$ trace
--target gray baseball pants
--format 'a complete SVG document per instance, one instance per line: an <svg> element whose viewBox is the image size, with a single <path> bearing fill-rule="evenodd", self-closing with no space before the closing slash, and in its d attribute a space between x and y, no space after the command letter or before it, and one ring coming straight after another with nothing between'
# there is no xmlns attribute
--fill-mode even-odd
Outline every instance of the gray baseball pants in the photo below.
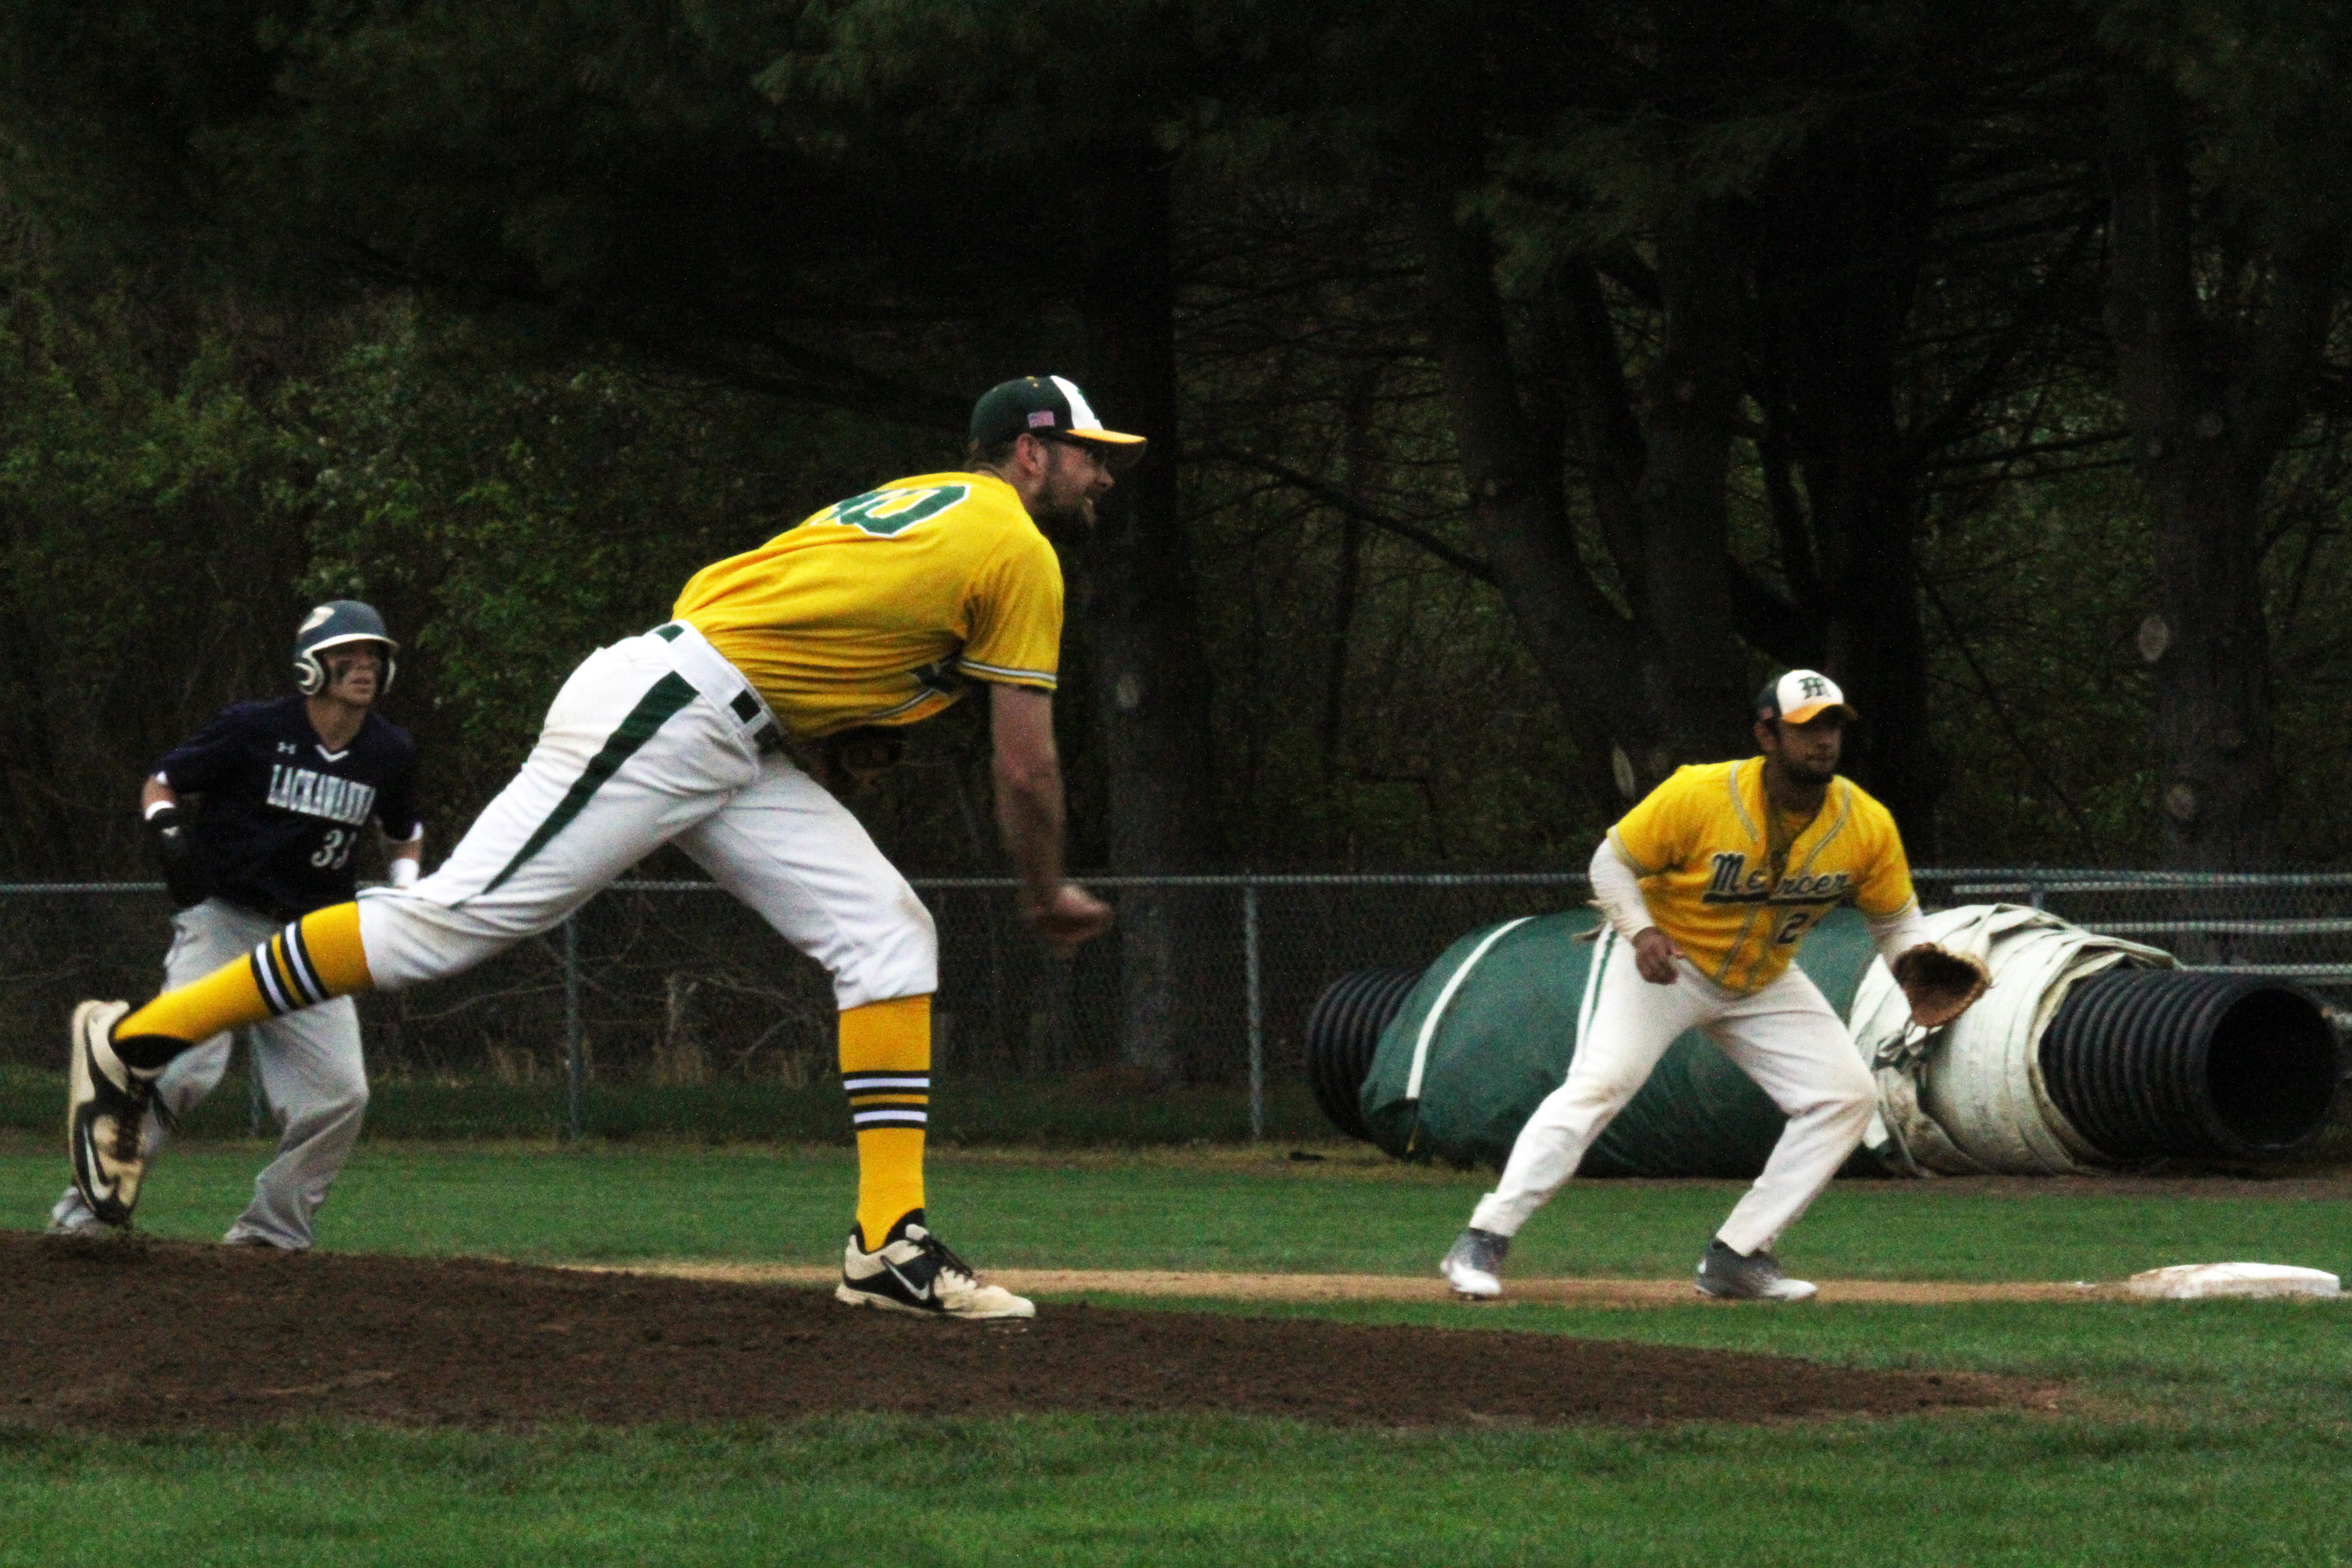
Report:
<svg viewBox="0 0 2352 1568"><path fill-rule="evenodd" d="M282 1135L276 1158L257 1175L253 1201L222 1238L228 1243L262 1243L292 1251L312 1245L312 1220L360 1133L368 1098L358 1016L350 998L341 998L250 1026L247 1031L251 1061ZM189 984L247 952L278 931L284 923L215 899L175 914L174 939L165 961L165 989ZM183 1118L217 1087L230 1061L232 1036L224 1031L175 1058L157 1081L157 1099L173 1121ZM51 1229L73 1231L100 1224L75 1189L68 1187L50 1213ZM166 1135L162 1117L151 1109L144 1127L144 1155L152 1164Z"/></svg>

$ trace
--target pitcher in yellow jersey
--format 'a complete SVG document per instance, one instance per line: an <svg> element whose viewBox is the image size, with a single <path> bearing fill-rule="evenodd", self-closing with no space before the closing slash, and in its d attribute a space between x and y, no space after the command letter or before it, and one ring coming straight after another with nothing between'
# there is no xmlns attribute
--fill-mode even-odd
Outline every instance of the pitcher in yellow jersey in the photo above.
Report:
<svg viewBox="0 0 2352 1568"><path fill-rule="evenodd" d="M1509 1239L1574 1172L1592 1141L1640 1089L1675 1037L1698 1027L1790 1118L1764 1170L1701 1257L1696 1288L1714 1297L1788 1300L1812 1297L1815 1286L1782 1275L1772 1249L1860 1142L1875 1103L1873 1081L1837 1015L1792 959L1807 931L1842 900L1856 904L1886 960L1927 942L1895 824L1882 805L1836 773L1844 725L1855 716L1835 683L1815 671L1791 670L1759 693L1754 731L1760 757L1681 768L1611 828L1591 862L1594 902L1603 913L1576 1047L1565 1082L1540 1104L1516 1141L1496 1192L1486 1194L1440 1267L1460 1296L1497 1297Z"/></svg>
<svg viewBox="0 0 2352 1568"><path fill-rule="evenodd" d="M456 973L560 921L660 846L675 844L830 973L840 1011L840 1065L859 1152L859 1194L837 1296L851 1304L963 1320L1032 1316L1030 1302L977 1279L924 1224L923 1159L937 952L932 919L851 813L790 758L786 745L865 726L903 726L943 710L976 681L989 689L997 819L1021 880L1023 915L1048 943L1066 950L1108 929L1110 910L1063 875L1063 788L1051 724L1064 602L1060 564L1039 524L1091 526L1095 501L1143 451L1144 438L1104 428L1076 385L1059 377L1028 377L997 385L974 405L968 468L901 479L825 508L756 550L714 563L688 582L668 623L591 654L558 692L530 757L434 874L405 889L376 889L291 923L248 955L132 1013L121 1003L84 1003L75 1015L69 1130L76 1184L100 1219L127 1225L142 1173L136 1133L158 1074L175 1057L218 1032L373 987L389 989Z"/></svg>

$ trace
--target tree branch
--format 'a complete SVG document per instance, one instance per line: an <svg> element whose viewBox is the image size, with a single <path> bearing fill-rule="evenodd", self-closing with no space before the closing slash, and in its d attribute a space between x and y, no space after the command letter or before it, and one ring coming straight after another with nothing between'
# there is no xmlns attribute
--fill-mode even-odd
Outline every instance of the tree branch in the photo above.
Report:
<svg viewBox="0 0 2352 1568"><path fill-rule="evenodd" d="M1194 453L1203 460L1224 462L1264 474L1297 489L1333 510L1402 538L1463 573L1490 585L1499 585L1491 566L1452 547L1423 529L1365 505L1342 489L1316 479L1277 460L1245 450L1220 445L1195 446Z"/></svg>

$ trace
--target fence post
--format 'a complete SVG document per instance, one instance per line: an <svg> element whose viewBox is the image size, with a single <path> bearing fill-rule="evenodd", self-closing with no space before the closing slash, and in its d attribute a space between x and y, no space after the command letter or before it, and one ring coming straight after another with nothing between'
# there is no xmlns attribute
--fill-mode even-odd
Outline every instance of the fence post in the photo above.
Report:
<svg viewBox="0 0 2352 1568"><path fill-rule="evenodd" d="M584 1064L580 1011L580 974L576 915L566 917L563 922L563 986L565 1002L568 1140L576 1143L582 1138L582 1094Z"/></svg>
<svg viewBox="0 0 2352 1568"><path fill-rule="evenodd" d="M1244 881L1243 900L1247 1019L1251 1137L1254 1143L1263 1142L1265 1133L1264 1091L1265 1084L1262 997L1257 888L1255 881Z"/></svg>

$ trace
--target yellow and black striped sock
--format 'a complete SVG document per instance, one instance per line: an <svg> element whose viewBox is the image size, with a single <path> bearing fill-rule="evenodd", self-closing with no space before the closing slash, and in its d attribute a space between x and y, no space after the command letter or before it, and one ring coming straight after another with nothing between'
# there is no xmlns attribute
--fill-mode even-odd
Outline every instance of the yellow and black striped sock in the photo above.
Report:
<svg viewBox="0 0 2352 1568"><path fill-rule="evenodd" d="M921 995L885 1001L846 1010L840 1015L840 1066L858 1148L859 1181L856 1223L863 1248L877 1250L898 1224L924 1206L923 1155L928 1115L930 1056L930 996Z"/></svg>
<svg viewBox="0 0 2352 1568"><path fill-rule="evenodd" d="M128 1065L144 1071L154 1071L194 1044L219 1033L368 988L372 984L360 936L357 904L344 903L316 911L283 928L245 956L189 984L166 993L123 1018L112 1031L116 1051Z"/></svg>

